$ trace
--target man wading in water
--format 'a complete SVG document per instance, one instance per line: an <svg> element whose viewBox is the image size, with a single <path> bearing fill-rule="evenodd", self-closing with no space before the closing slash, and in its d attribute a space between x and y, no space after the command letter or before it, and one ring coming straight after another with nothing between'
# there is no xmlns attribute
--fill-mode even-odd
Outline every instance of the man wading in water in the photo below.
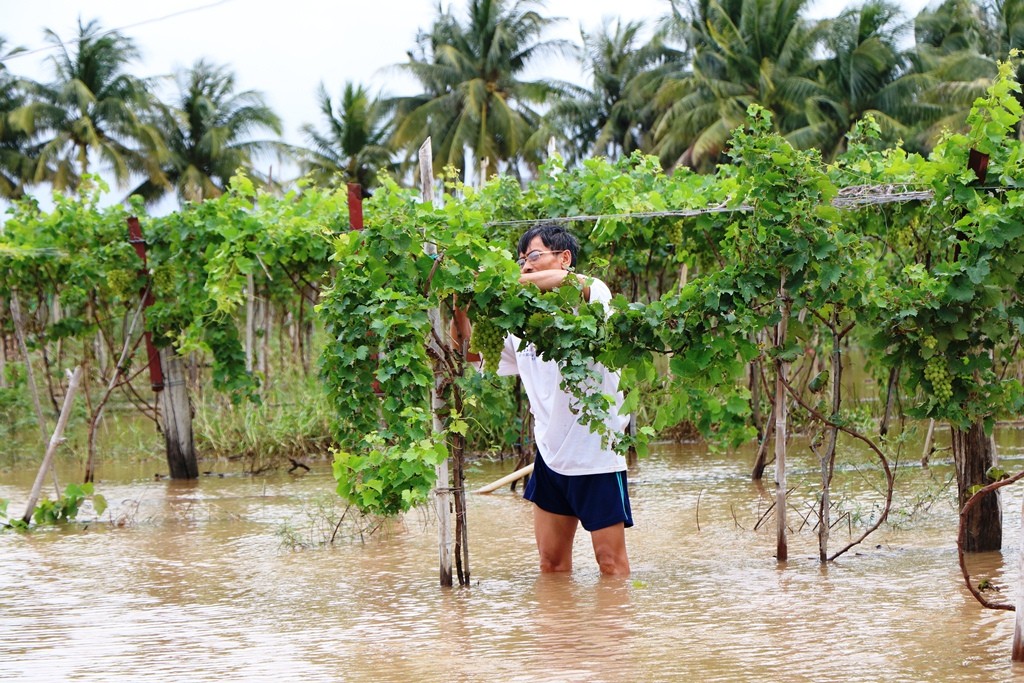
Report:
<svg viewBox="0 0 1024 683"><path fill-rule="evenodd" d="M595 555L603 575L628 575L630 570L623 529L633 525L627 486L625 457L602 445L601 436L590 431L570 409L571 396L560 388L561 376L558 364L538 356L532 343L520 347L520 339L510 334L505 340L497 374L519 375L528 397L534 424L536 451L534 470L523 496L534 503L534 526L542 573L571 571L573 540L579 523L590 532ZM520 282L548 291L562 285L566 278L576 277L583 286L583 299L607 306L612 297L608 286L600 280L574 274L579 246L574 236L558 225L543 225L529 229L518 242ZM618 374L596 364L601 383L593 390L615 398L605 423L609 433L623 433L629 420L628 415L619 415L623 401ZM472 330L466 311L456 308L451 333L456 346L460 349ZM467 360L477 362L479 357L469 353Z"/></svg>

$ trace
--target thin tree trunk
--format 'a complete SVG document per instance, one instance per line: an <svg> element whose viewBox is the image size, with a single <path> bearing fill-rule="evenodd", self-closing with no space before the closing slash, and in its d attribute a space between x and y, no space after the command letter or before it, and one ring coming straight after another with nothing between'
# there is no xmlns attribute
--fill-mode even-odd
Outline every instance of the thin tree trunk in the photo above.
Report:
<svg viewBox="0 0 1024 683"><path fill-rule="evenodd" d="M5 334L0 333L0 389L4 389L7 388L7 338Z"/></svg>
<svg viewBox="0 0 1024 683"><path fill-rule="evenodd" d="M88 316L97 322L97 330L95 335L92 340L93 354L96 360L97 369L100 377L105 377L108 370L108 357L105 337L102 326L99 321L96 312L95 296L93 294L88 301Z"/></svg>
<svg viewBox="0 0 1024 683"><path fill-rule="evenodd" d="M897 364L890 369L887 387L887 397L883 416L878 433L884 437L888 432L897 393L900 368Z"/></svg>
<svg viewBox="0 0 1024 683"><path fill-rule="evenodd" d="M246 311L245 334L244 340L245 344L245 365L247 373L252 373L254 365L255 325L255 306L254 277L250 272L247 276L246 293Z"/></svg>
<svg viewBox="0 0 1024 683"><path fill-rule="evenodd" d="M53 377L52 366L48 355L46 343L40 346L40 354L43 365L43 376L46 382L49 399L53 408L54 414L59 414L60 406L60 402L57 397L57 392L53 384Z"/></svg>
<svg viewBox="0 0 1024 683"><path fill-rule="evenodd" d="M828 426L828 442L825 453L820 457L821 475L821 496L819 512L819 561L824 564L828 559L828 544L831 525L830 514L830 486L833 476L838 436L838 426ZM837 315L833 313L831 325L833 344L830 364L832 376L832 415L839 415L841 407L842 370L841 339L839 335Z"/></svg>
<svg viewBox="0 0 1024 683"><path fill-rule="evenodd" d="M788 364L779 357L776 361L775 432L775 473L776 495L777 545L777 561L783 562L788 560L788 548L786 522L786 449L787 427L787 406L786 391L784 382L788 371ZM785 275L780 276L779 299L781 318L777 326L776 348L780 350L784 347L787 334L787 327L790 308L786 300Z"/></svg>
<svg viewBox="0 0 1024 683"><path fill-rule="evenodd" d="M300 359L303 376L308 377L309 371L309 367L306 355L305 334L305 297L304 293L300 291L298 315L296 322L296 334L298 346L298 354Z"/></svg>
<svg viewBox="0 0 1024 683"><path fill-rule="evenodd" d="M465 436L455 433L451 438L452 446L453 482L454 503L455 511L455 559L459 585L466 586L470 584L470 571L466 496L464 466L465 444ZM459 387L452 385L454 407L459 414L463 413L464 408Z"/></svg>
<svg viewBox="0 0 1024 683"><path fill-rule="evenodd" d="M54 431L50 439L40 468L31 490L28 502L22 520L27 524L31 519L40 495L43 482L47 472L53 468L53 461L57 447L61 443L63 433L70 415L74 397L81 381L82 373L81 367L76 367L73 373L70 373L69 385L64 397L63 405ZM57 495L59 499L60 494L59 489Z"/></svg>
<svg viewBox="0 0 1024 683"><path fill-rule="evenodd" d="M963 507L973 492L973 488L991 483L987 473L997 462L990 437L985 434L983 422L979 419L966 431L954 426L952 430L952 448L957 480L959 507ZM999 492L995 491L974 506L965 520L964 552L982 552L1000 550L1002 543L1002 524Z"/></svg>
<svg viewBox="0 0 1024 683"><path fill-rule="evenodd" d="M10 305L16 336L20 351L25 361L26 375L34 408L36 413L38 426L44 443L47 439L46 422L42 408L34 371L27 346L25 331L18 295L16 291L12 291Z"/></svg>
<svg viewBox="0 0 1024 683"><path fill-rule="evenodd" d="M269 348L269 342L272 333L274 322L274 309L272 303L268 298L260 299L260 316L262 327L264 331L257 348L257 368L263 377L265 386L269 385L270 380L269 375L269 366L268 359L270 355Z"/></svg>
<svg viewBox="0 0 1024 683"><path fill-rule="evenodd" d="M755 359L748 364L749 380L748 386L750 393L751 417L759 440L764 437L765 427L764 421L761 410L761 364L759 360Z"/></svg>
<svg viewBox="0 0 1024 683"><path fill-rule="evenodd" d="M763 479L768 460L768 449L773 440L775 433L775 405L774 401L765 424L764 434L761 438L752 469L751 478L754 481L759 481Z"/></svg>
<svg viewBox="0 0 1024 683"><path fill-rule="evenodd" d="M146 302L146 297L144 293L125 332L125 341L115 369L103 395L102 395L90 421L88 437L88 452L84 479L86 483L94 481L95 474L96 448L96 433L101 420L105 406L115 387L124 367L130 351L135 350L145 337L140 336L135 345L131 343L132 335L142 315Z"/></svg>

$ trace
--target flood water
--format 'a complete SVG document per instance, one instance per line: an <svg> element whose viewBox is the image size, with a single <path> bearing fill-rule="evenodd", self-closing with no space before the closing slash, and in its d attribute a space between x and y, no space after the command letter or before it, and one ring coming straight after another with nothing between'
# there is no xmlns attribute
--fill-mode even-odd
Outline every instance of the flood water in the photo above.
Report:
<svg viewBox="0 0 1024 683"><path fill-rule="evenodd" d="M369 536L347 517L331 547L314 547L331 534L337 517L324 516L333 486L327 463L317 463L309 474L253 477L225 471L185 484L152 478L160 463L120 470L104 464L97 485L112 507L97 523L0 535L0 681L51 681L498 681L998 681L1024 674L1010 662L1014 613L981 608L964 587L955 552L956 518L948 464L901 467L896 522L825 568L817 562L817 537L803 518L813 497L815 465L793 456L790 561L775 562L775 523L764 517L771 500L749 481L750 453L711 454L702 446L663 445L630 474L636 527L626 532L634 574L624 580L600 577L584 531L578 535L572 575L538 574L529 504L507 490L469 497L471 587L448 589L438 587L436 526L429 511L417 510ZM1014 602L1022 492L1004 488L1004 551L972 558L972 572L1001 588L1003 601ZM864 466L837 474L837 494L849 516L836 525L830 548L837 549L877 510L876 474ZM10 499L12 514L22 509L35 472L13 467L0 474L0 497ZM1024 465L1019 433L1000 435L1004 467L1011 472ZM468 486L480 486L508 472L511 466L489 463L473 468ZM80 476L74 463L63 480Z"/></svg>

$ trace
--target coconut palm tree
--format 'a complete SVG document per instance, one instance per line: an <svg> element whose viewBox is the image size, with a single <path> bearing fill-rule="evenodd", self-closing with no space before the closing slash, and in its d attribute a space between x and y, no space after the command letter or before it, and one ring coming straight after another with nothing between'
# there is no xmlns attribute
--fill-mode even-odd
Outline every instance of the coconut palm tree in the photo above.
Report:
<svg viewBox="0 0 1024 683"><path fill-rule="evenodd" d="M901 40L911 27L898 6L885 0L868 0L862 5L845 11L834 19L826 20L821 27L826 56L819 63L819 80L824 90L823 95L810 100L807 108L808 124L804 129L790 132L789 139L801 148L819 147L827 160L844 151L848 134L856 123L869 113L880 126L884 142L892 143L912 137L916 125L935 117L935 109L921 101L920 95L932 82L924 75L912 71L910 55L900 47Z"/></svg>
<svg viewBox="0 0 1024 683"><path fill-rule="evenodd" d="M654 96L668 72L680 66L683 54L667 45L665 31L658 31L649 39L643 39L644 22L624 22L620 19L611 24L607 19L596 34L581 31L582 41L579 58L591 81L590 88L579 88L574 96L561 99L553 105L550 116L553 121L552 128L572 138L573 157L601 155L613 158L631 153L636 150L649 151L653 148L653 127L656 113L653 106Z"/></svg>
<svg viewBox="0 0 1024 683"><path fill-rule="evenodd" d="M394 170L393 153L387 143L392 132L391 108L379 98L372 98L362 85L345 84L341 97L336 108L322 82L316 94L327 130L322 131L307 123L301 128L311 149L300 157L300 167L318 184L328 186L355 182L361 185L365 196L369 195L368 191L376 182L378 172L383 169Z"/></svg>
<svg viewBox="0 0 1024 683"><path fill-rule="evenodd" d="M922 137L927 147L945 131L961 129L976 98L984 96L998 69L997 61L1007 59L1011 48L1024 48L1024 0L990 0L982 2L967 0L947 0L939 5L926 7L915 18L916 49L913 55L915 71L931 78L931 85L922 98L939 112L931 126L924 130ZM1024 67L1018 67L1018 78L1024 77Z"/></svg>
<svg viewBox="0 0 1024 683"><path fill-rule="evenodd" d="M415 51L409 52L409 61L398 66L418 80L423 90L422 94L395 99L397 123L394 138L396 145L416 149L428 135L432 138L435 173L449 163L465 171L468 164L484 160L490 172L497 172L503 162L515 169L514 162L541 148L547 140L537 141L534 133L541 116L533 107L544 102L558 90L557 84L547 80L528 81L520 80L525 69L538 56L568 47L563 41L541 41L542 32L555 20L543 16L536 10L542 5L534 0L469 0L467 23L463 24L451 12L440 8L431 29L418 35ZM531 136L536 144L531 148Z"/></svg>
<svg viewBox="0 0 1024 683"><path fill-rule="evenodd" d="M32 86L26 80L13 76L6 67L5 62L8 58L22 52L22 48L8 49L6 40L0 36L0 198L17 199L24 195L25 186L31 183L34 175L35 163L30 154L31 139L26 129L19 124L17 113L23 111L27 101L26 93Z"/></svg>
<svg viewBox="0 0 1024 683"><path fill-rule="evenodd" d="M253 168L254 158L263 153L283 150L282 144L275 140L253 139L254 134L270 132L280 136L282 128L280 119L266 104L261 93L252 90L236 92L235 77L227 67L214 65L199 59L190 69L179 71L176 77L177 92L169 104L159 104L153 117L153 126L160 131L160 143L164 151L160 158L160 173L139 185L133 192L153 203L172 190L181 201L200 201L223 193L231 177L241 170L260 180L267 180Z"/></svg>
<svg viewBox="0 0 1024 683"><path fill-rule="evenodd" d="M744 122L748 105L756 103L772 112L776 127L783 134L804 128L807 124L805 104L809 99L826 95L823 86L816 80L814 53L820 41L816 27L801 17L809 0L695 0L690 6L690 16L680 15L687 23L683 30L687 44L693 47L692 71L668 80L659 93L658 103L662 110L655 130L656 150L667 166L682 164L698 168L717 164L733 130Z"/></svg>
<svg viewBox="0 0 1024 683"><path fill-rule="evenodd" d="M140 55L133 40L117 31L106 31L95 20L83 25L79 20L78 35L67 43L51 30L45 30L46 39L59 50L50 60L54 70L55 80L40 87L36 98L28 106L25 119L38 141L35 181L50 181L56 189L75 188L83 173L90 172L92 160L97 157L118 182L125 183L133 173L152 174L158 172L154 158L144 150L159 148L157 132L142 122L138 114L147 110L152 103L149 82L131 74L127 69Z"/></svg>

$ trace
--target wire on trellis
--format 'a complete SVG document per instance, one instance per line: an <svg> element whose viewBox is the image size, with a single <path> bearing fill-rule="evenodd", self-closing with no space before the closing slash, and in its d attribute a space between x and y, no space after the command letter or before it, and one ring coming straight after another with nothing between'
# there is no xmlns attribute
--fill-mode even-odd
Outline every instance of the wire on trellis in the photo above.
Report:
<svg viewBox="0 0 1024 683"><path fill-rule="evenodd" d="M523 219L485 222L485 227L504 226L530 226L544 224L595 221L604 219L616 220L671 217L683 218L715 213L748 212L754 208L746 204L732 207L721 204L715 206L698 209L688 209L610 214L580 215L564 217L551 217L539 219ZM915 201L931 201L934 196L933 190L908 190L907 184L890 184L888 185L864 185L842 188L832 202L836 208L851 209L863 206Z"/></svg>
<svg viewBox="0 0 1024 683"><path fill-rule="evenodd" d="M32 248L28 247L12 246L0 244L0 258L6 257L13 258L31 256L43 256L64 257L68 255L66 251L55 248Z"/></svg>

